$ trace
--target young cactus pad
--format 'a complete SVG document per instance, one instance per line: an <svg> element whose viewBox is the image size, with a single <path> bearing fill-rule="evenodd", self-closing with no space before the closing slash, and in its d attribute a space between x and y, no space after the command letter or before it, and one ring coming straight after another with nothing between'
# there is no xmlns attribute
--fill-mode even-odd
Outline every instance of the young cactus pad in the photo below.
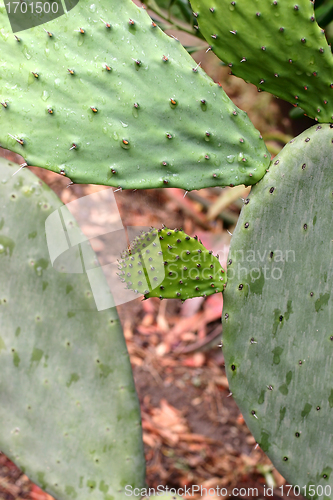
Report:
<svg viewBox="0 0 333 500"><path fill-rule="evenodd" d="M35 482L58 500L72 500L76 498L93 498L97 500L124 500L124 490L126 485L143 489L145 482L145 465L141 434L140 412L127 351L116 309L112 308L101 312L97 311L86 274L66 274L55 271L50 262L45 234L45 219L63 205L53 192L27 169L12 177L18 166L0 159L0 194L1 202L0 225L0 450L7 455Z"/></svg>
<svg viewBox="0 0 333 500"><path fill-rule="evenodd" d="M177 40L164 34L143 9L138 7L130 0L98 0L90 5L82 1L67 14L43 25L23 31L14 38L4 5L0 0L0 62L2 83L0 93L0 145L20 153L28 164L43 167L69 177L73 182L101 184L130 189L177 187L191 190L205 187L256 183L264 174L269 163L269 157L263 140L246 115L233 104L218 84L214 83L194 61Z"/></svg>
<svg viewBox="0 0 333 500"><path fill-rule="evenodd" d="M219 262L218 257L213 255L212 251L208 251L197 237L192 238L179 229L171 230L164 227L163 229L152 229L148 232L140 235L133 241L129 249L124 252L119 262L120 278L131 289L138 293L142 294L147 298L152 297L185 299L201 296L206 296L223 291L225 280L225 273Z"/></svg>
<svg viewBox="0 0 333 500"><path fill-rule="evenodd" d="M191 0L191 4L197 18L200 29L213 50L231 69L232 73L256 85L258 89L267 91L300 107L311 117L320 122L333 122L333 58L330 47L327 43L324 32L315 21L314 2L307 0Z"/></svg>
<svg viewBox="0 0 333 500"><path fill-rule="evenodd" d="M253 189L242 210L231 244L227 286L224 295L223 330L223 348L230 389L254 437L289 484L296 484L302 487L301 494L311 498L311 491L303 489L315 484L317 498L332 498L333 478L332 414L333 410L333 332L332 325L333 303L333 230L332 226L333 192L333 124L312 127L288 143L276 158L268 173Z"/></svg>

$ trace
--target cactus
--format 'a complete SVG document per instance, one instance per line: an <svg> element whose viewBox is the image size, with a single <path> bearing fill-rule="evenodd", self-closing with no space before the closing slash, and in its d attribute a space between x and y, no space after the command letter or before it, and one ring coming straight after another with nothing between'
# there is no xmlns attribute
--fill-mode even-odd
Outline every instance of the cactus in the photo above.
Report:
<svg viewBox="0 0 333 500"><path fill-rule="evenodd" d="M191 0L191 4L197 18L200 29L213 50L231 69L232 73L256 85L260 91L265 90L300 107L311 117L320 122L333 122L333 56L325 38L325 34L315 21L314 2L307 0L257 0L253 1L239 0L224 2L216 0Z"/></svg>
<svg viewBox="0 0 333 500"><path fill-rule="evenodd" d="M0 63L6 84L0 91L0 145L21 154L28 165L40 166L69 177L72 182L101 184L129 189L135 188L180 187L189 190L205 187L255 183L263 176L269 163L267 149L260 135L246 115L232 103L218 84L214 83L194 61L178 41L162 32L142 8L135 6L131 0L114 1L98 0L89 7L82 1L67 14L43 25L22 32L15 38L10 29L5 8L0 0Z"/></svg>
<svg viewBox="0 0 333 500"><path fill-rule="evenodd" d="M310 484L315 486L316 498L331 497L332 465L330 414L333 404L331 357L332 268L331 255L332 182L333 114L331 94L333 90L332 54L314 17L312 1L252 0L191 0L202 31L211 46L234 73L303 108L308 115L323 123L294 138L270 164L265 145L243 112L234 107L219 85L213 83L174 39L168 38L132 0L99 0L88 8L80 3L63 16L13 37L0 0L0 42L2 74L0 125L0 145L21 153L28 164L35 164L67 176L74 182L92 182L124 188L179 187L189 190L212 186L256 184L245 204L233 236L224 297L224 353L231 390L260 446L290 483L301 486L301 493L311 498ZM84 498L94 489L94 499L121 499L126 483L143 487L142 449L137 402L130 375L127 354L114 309L95 315L84 276L71 277L58 275L48 265L41 225L50 210L59 208L59 201L42 185L35 185L30 174L21 172L13 182L7 173L0 189L6 216L0 221L1 315L0 447L36 481L59 499ZM223 290L226 278L214 256L212 278L206 279L208 250L181 231L164 229L139 237L120 260L121 277L132 289L149 296L185 298ZM186 270L203 272L175 283L170 274L184 266L183 255L178 259L178 246L195 256ZM113 342L110 354L104 347L110 335ZM109 449L108 463L104 462L104 445ZM41 417L37 407L47 401ZM100 408L93 415L89 405ZM9 391L17 391L14 403Z"/></svg>
<svg viewBox="0 0 333 500"><path fill-rule="evenodd" d="M332 280L332 188L333 130L332 125L313 126L293 140L276 156L268 174L254 187L243 208L231 243L227 286L224 294L223 329L223 348L230 389L245 418L246 423L259 444L289 483L308 487L300 493L310 498L309 485L315 485L319 497L331 498L328 488L333 486L331 432L333 397L332 353L333 345L331 318L333 307Z"/></svg>
<svg viewBox="0 0 333 500"><path fill-rule="evenodd" d="M119 267L121 280L127 284L127 288L133 289L137 293L144 294L145 298L153 297L166 298L176 298L184 300L200 296L206 296L223 291L225 280L225 274L218 260L218 256L213 256L212 251L208 251L197 237L191 238L181 230L171 230L167 228L152 230L137 237L132 243L129 249L123 253L122 258L119 262Z"/></svg>
<svg viewBox="0 0 333 500"><path fill-rule="evenodd" d="M112 308L101 312L97 311L86 274L69 274L57 272L50 264L45 235L45 219L62 205L56 195L27 169L12 177L18 166L0 158L0 197L2 201L0 220L0 420L1 424L0 447L32 480L59 500L91 497L102 500L123 500L125 485L141 488L145 485L144 476L145 472L139 407L127 351L116 309Z"/></svg>

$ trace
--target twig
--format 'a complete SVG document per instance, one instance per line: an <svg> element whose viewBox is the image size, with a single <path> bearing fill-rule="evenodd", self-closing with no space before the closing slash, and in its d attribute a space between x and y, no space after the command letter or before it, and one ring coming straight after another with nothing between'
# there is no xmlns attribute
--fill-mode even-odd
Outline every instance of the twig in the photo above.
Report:
<svg viewBox="0 0 333 500"><path fill-rule="evenodd" d="M218 325L211 333L204 338L185 347L181 347L177 349L173 350L175 354L188 354L197 351L207 350L208 347L214 342L215 342L218 337L221 337L222 333L222 325Z"/></svg>

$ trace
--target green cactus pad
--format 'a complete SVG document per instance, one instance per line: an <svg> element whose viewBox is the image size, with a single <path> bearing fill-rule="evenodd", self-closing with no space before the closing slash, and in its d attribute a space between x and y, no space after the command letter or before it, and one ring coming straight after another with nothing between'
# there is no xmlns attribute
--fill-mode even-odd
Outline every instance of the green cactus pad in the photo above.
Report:
<svg viewBox="0 0 333 500"><path fill-rule="evenodd" d="M319 498L332 498L333 470L332 424L333 420L333 330L332 325L333 303L333 230L332 226L333 192L333 125L313 126L286 145L274 161L268 173L253 189L242 210L231 244L227 286L224 295L223 332L223 349L230 388L250 430L259 444L288 483L302 486L301 494L311 498L311 491L302 488L314 484Z"/></svg>
<svg viewBox="0 0 333 500"><path fill-rule="evenodd" d="M164 34L152 21L144 9L138 7L130 0L98 0L91 5L81 2L67 14L43 25L19 33L19 41L12 35L4 4L0 1L0 65L1 69L0 112L0 144L4 147L20 153L29 165L39 166L67 176L74 182L101 184L130 189L178 187L188 190L217 186L256 183L264 174L269 163L269 157L264 143L246 115L232 103L219 85L213 82L193 60L177 40Z"/></svg>
<svg viewBox="0 0 333 500"><path fill-rule="evenodd" d="M45 219L63 205L53 192L27 169L12 177L18 166L0 159L0 194L1 202L0 225L0 450L10 457L32 480L59 500L72 500L76 498L93 498L97 500L123 500L125 485L144 488L145 472L139 406L134 386L129 359L118 316L115 308L97 312L87 275L58 273L51 265L45 235Z"/></svg>
<svg viewBox="0 0 333 500"><path fill-rule="evenodd" d="M147 298L152 297L185 299L201 296L206 296L223 291L225 280L225 273L220 264L217 256L213 256L212 251L208 251L197 237L192 238L179 229L171 230L164 227L163 229L153 229L137 237L132 243L129 249L124 252L119 262L120 278L131 289Z"/></svg>
<svg viewBox="0 0 333 500"><path fill-rule="evenodd" d="M315 21L314 3L309 0L191 0L191 4L197 18L200 29L213 50L231 69L232 73L256 85L258 89L267 91L304 109L309 116L321 122L333 122L333 57L324 33Z"/></svg>

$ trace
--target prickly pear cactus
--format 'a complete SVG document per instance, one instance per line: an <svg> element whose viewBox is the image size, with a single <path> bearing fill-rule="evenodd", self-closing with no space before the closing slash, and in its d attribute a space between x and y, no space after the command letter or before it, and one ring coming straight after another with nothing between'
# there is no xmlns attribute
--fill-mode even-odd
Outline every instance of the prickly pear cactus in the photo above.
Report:
<svg viewBox="0 0 333 500"><path fill-rule="evenodd" d="M219 85L213 82L193 60L177 40L164 34L150 18L144 9L138 7L130 0L98 0L90 5L80 2L67 14L43 25L13 35L4 5L0 0L0 62L2 83L0 93L0 146L19 152L28 164L43 167L69 177L72 182L102 184L128 189L135 188L179 187L188 190L217 186L255 183L263 176L269 163L269 156L260 135L246 115L232 103Z"/></svg>
<svg viewBox="0 0 333 500"><path fill-rule="evenodd" d="M300 106L308 115L320 122L333 122L333 58L330 47L326 41L324 32L315 21L314 2L307 0L191 0L191 4L197 18L200 29L213 50L231 69L232 73L256 85L258 89L267 91L290 102L296 106Z"/></svg>
<svg viewBox="0 0 333 500"><path fill-rule="evenodd" d="M63 205L52 191L29 171L25 170L12 177L18 166L0 159L0 195L1 201L0 224L0 450L9 456L32 480L59 500L90 497L99 500L123 500L125 485L141 488L145 485L145 466L142 443L139 405L132 378L131 368L121 327L115 308L97 312L86 274L63 274L53 270L49 258L45 235L45 219Z"/></svg>
<svg viewBox="0 0 333 500"><path fill-rule="evenodd" d="M217 256L213 256L212 251L208 251L197 237L192 238L179 229L171 230L165 227L159 230L154 229L137 237L132 243L129 249L124 252L119 262L120 278L131 289L138 293L142 294L147 298L152 297L185 299L201 296L206 296L222 291L225 283L225 273L220 264Z"/></svg>
<svg viewBox="0 0 333 500"><path fill-rule="evenodd" d="M232 240L228 270L228 281L224 296L223 325L223 347L230 388L248 426L259 444L288 482L301 486L301 494L313 498L332 497L333 479L332 415L333 409L333 336L332 325L333 303L333 231L332 227L333 191L333 125L319 125L307 130L287 145L275 159L268 173L253 189L244 206ZM315 486L315 496L311 495L310 484Z"/></svg>

